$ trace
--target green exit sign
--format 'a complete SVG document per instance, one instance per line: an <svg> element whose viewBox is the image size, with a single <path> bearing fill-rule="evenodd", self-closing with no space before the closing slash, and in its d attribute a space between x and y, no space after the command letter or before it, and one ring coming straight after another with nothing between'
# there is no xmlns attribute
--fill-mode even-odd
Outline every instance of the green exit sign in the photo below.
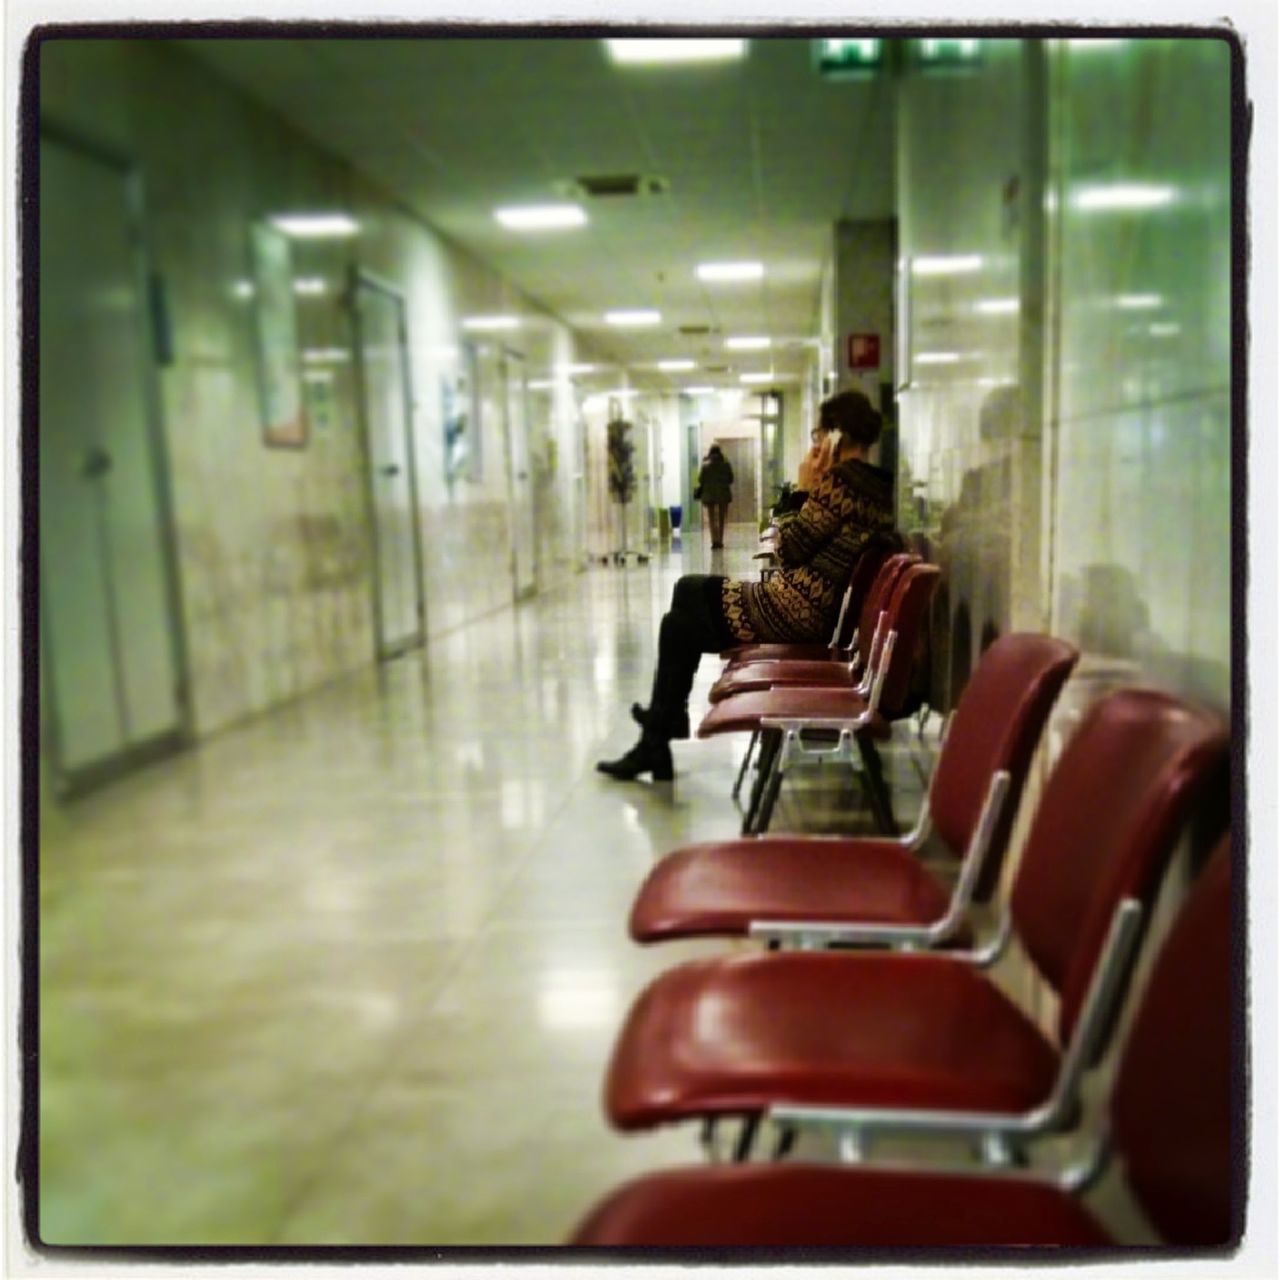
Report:
<svg viewBox="0 0 1280 1280"><path fill-rule="evenodd" d="M963 66L976 64L980 59L981 39L973 38L942 37L921 39L918 43L918 54L920 62L926 66Z"/></svg>
<svg viewBox="0 0 1280 1280"><path fill-rule="evenodd" d="M820 74L826 77L837 78L874 72L882 66L884 57L884 42L877 38L838 38L817 40L817 64Z"/></svg>

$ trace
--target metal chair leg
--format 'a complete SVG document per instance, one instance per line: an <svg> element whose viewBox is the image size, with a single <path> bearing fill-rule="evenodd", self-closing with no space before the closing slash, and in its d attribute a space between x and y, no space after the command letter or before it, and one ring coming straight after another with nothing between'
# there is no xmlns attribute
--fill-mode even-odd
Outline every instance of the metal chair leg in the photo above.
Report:
<svg viewBox="0 0 1280 1280"><path fill-rule="evenodd" d="M760 1113L749 1115L745 1120L739 1133L733 1159L737 1163L743 1163L749 1158L760 1123L761 1118Z"/></svg>
<svg viewBox="0 0 1280 1280"><path fill-rule="evenodd" d="M781 758L776 756L758 808L753 829L754 834L760 835L767 831L781 788L785 772Z"/></svg>
<svg viewBox="0 0 1280 1280"><path fill-rule="evenodd" d="M744 813L741 830L743 835L749 835L754 832L756 815L773 762L781 746L782 734L780 730L761 730L760 735L760 744L757 759L757 774L747 808Z"/></svg>
<svg viewBox="0 0 1280 1280"><path fill-rule="evenodd" d="M864 734L856 734L855 737L863 763L867 794L877 825L883 835L898 835L898 828L893 814L891 799L884 777L882 762L874 744L867 739Z"/></svg>
<svg viewBox="0 0 1280 1280"><path fill-rule="evenodd" d="M754 751L759 741L760 731L756 730L752 735L731 793L732 799L738 800L746 773Z"/></svg>

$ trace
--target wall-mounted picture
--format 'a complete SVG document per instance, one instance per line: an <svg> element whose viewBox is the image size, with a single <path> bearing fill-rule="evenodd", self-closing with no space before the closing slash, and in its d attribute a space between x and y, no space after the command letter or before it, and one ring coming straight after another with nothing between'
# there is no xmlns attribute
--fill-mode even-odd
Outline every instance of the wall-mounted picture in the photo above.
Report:
<svg viewBox="0 0 1280 1280"><path fill-rule="evenodd" d="M307 440L307 423L303 405L290 240L276 228L260 221L250 228L255 304L255 332L264 444L275 447L303 448Z"/></svg>
<svg viewBox="0 0 1280 1280"><path fill-rule="evenodd" d="M468 343L461 343L458 364L453 374L444 374L441 378L445 479L450 489L460 478L477 482L482 478L479 420L477 410L476 357L475 348Z"/></svg>

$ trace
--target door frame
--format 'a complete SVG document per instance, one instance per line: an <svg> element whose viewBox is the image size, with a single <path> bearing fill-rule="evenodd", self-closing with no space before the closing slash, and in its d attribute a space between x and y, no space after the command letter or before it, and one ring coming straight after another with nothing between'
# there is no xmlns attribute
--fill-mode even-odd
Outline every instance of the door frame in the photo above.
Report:
<svg viewBox="0 0 1280 1280"><path fill-rule="evenodd" d="M49 709L48 717L36 715L49 765L49 779L57 795L72 796L103 784L187 746L195 737L190 658L182 611L183 595L170 461L157 368L173 358L166 355L167 337L159 331L165 294L163 277L155 267L147 235L145 184L138 160L55 119L42 118L28 158L38 176L41 144L48 141L116 171L122 177L133 277L140 303L142 359L139 374L145 410L144 432L156 505L165 618L174 663L176 726L91 764L67 770L62 764L62 732L57 716L56 679L52 659L39 643L39 698ZM38 382L33 379L23 389L23 416L28 458L38 456L40 412ZM26 275L27 335L37 368L40 355L39 322L40 292L38 271ZM39 480L27 461L21 460L24 495L35 500L37 530L39 523ZM48 632L37 571L33 576L37 602L34 621L38 636ZM36 263L43 248L39 240L39 214L36 210ZM40 564L38 533L34 560ZM117 680L123 679L116 656Z"/></svg>
<svg viewBox="0 0 1280 1280"><path fill-rule="evenodd" d="M356 360L356 381L365 485L367 519L374 551L372 580L374 649L376 661L387 661L426 643L426 600L419 492L417 480L417 456L413 426L414 398L408 334L408 307L404 291L372 272L353 265L349 278L349 299ZM380 545L373 469L374 465L366 388L366 374L362 325L360 320L359 295L361 288L388 297L397 304L402 389L404 404L404 443L411 509L412 555L416 604L417 628L413 634L393 643L387 643L382 635L382 595Z"/></svg>
<svg viewBox="0 0 1280 1280"><path fill-rule="evenodd" d="M510 568L514 602L533 598L539 592L538 517L536 494L532 481L532 455L530 447L530 422L527 381L524 373L526 358L524 353L502 345L499 350L499 363L502 382L502 412L511 536ZM529 550L531 565L530 584L522 588L519 580L516 517L516 483L514 439L510 409L511 399L510 373L513 364L518 368L524 439L525 480L528 486L528 495L533 536Z"/></svg>

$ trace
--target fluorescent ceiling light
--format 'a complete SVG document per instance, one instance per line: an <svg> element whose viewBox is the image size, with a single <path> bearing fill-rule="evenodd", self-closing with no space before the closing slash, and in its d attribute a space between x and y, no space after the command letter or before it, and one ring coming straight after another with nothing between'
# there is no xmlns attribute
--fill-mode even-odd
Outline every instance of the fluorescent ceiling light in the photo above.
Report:
<svg viewBox="0 0 1280 1280"><path fill-rule="evenodd" d="M775 380L775 375L771 372L758 372L756 373L747 373L740 375L740 381L745 384L769 383Z"/></svg>
<svg viewBox="0 0 1280 1280"><path fill-rule="evenodd" d="M1071 198L1072 207L1085 212L1125 210L1140 210L1160 207L1171 203L1175 197L1175 189L1169 186L1135 183L1113 183L1115 184L1087 186L1078 189Z"/></svg>
<svg viewBox="0 0 1280 1280"><path fill-rule="evenodd" d="M919 275L963 274L977 271L983 266L983 258L978 255L938 255L917 257L911 263L913 273Z"/></svg>
<svg viewBox="0 0 1280 1280"><path fill-rule="evenodd" d="M613 62L624 64L649 64L732 59L741 57L745 54L746 40L738 38L687 38L683 39L660 38L656 39L612 39L604 41Z"/></svg>
<svg viewBox="0 0 1280 1280"><path fill-rule="evenodd" d="M463 318L462 327L467 330L482 331L511 330L519 327L519 319L514 316L482 316Z"/></svg>
<svg viewBox="0 0 1280 1280"><path fill-rule="evenodd" d="M682 394L693 396L698 396L714 394L716 389L709 386L691 386L682 388Z"/></svg>
<svg viewBox="0 0 1280 1280"><path fill-rule="evenodd" d="M764 275L764 265L759 262L726 262L724 263L707 263L699 264L696 269L696 276L703 281L733 281L759 279Z"/></svg>
<svg viewBox="0 0 1280 1280"><path fill-rule="evenodd" d="M301 296L316 296L323 295L327 290L327 285L325 279L318 277L296 278L293 283L294 292Z"/></svg>
<svg viewBox="0 0 1280 1280"><path fill-rule="evenodd" d="M749 350L764 349L770 347L772 340L768 337L733 337L726 340L725 345L726 349L741 350Z"/></svg>
<svg viewBox="0 0 1280 1280"><path fill-rule="evenodd" d="M1128 310L1147 310L1159 307L1164 299L1159 295L1151 294L1135 294L1131 295L1120 295L1115 298L1116 308Z"/></svg>
<svg viewBox="0 0 1280 1280"><path fill-rule="evenodd" d="M1010 314L1017 313L1020 308L1019 298L1000 298L998 299L982 299L974 304L974 310L983 314Z"/></svg>
<svg viewBox="0 0 1280 1280"><path fill-rule="evenodd" d="M671 360L658 361L658 369L669 372L690 370L696 368L696 362L688 359L675 359Z"/></svg>
<svg viewBox="0 0 1280 1280"><path fill-rule="evenodd" d="M352 236L358 233L360 224L346 214L297 213L272 216L270 220L275 227L293 238L338 238Z"/></svg>
<svg viewBox="0 0 1280 1280"><path fill-rule="evenodd" d="M569 376L589 374L595 371L596 365L589 363L571 363L563 366L562 372Z"/></svg>
<svg viewBox="0 0 1280 1280"><path fill-rule="evenodd" d="M959 353L951 352L926 352L917 354L914 358L915 362L921 364L950 364L958 362L961 358Z"/></svg>
<svg viewBox="0 0 1280 1280"><path fill-rule="evenodd" d="M659 324L661 320L660 312L653 310L619 310L607 312L605 316L606 323L617 326L646 326Z"/></svg>
<svg viewBox="0 0 1280 1280"><path fill-rule="evenodd" d="M620 388L609 391L605 394L616 398L629 399L639 394L638 390L630 388Z"/></svg>
<svg viewBox="0 0 1280 1280"><path fill-rule="evenodd" d="M255 297L255 286L251 281L245 280L237 280L232 287L232 294L236 299L245 300Z"/></svg>
<svg viewBox="0 0 1280 1280"><path fill-rule="evenodd" d="M554 380L536 380L530 381L527 385L530 390L534 390L543 391L553 389L555 385Z"/></svg>
<svg viewBox="0 0 1280 1280"><path fill-rule="evenodd" d="M324 369L309 369L303 371L302 377L305 382L314 383L327 383L333 381L334 376L332 371Z"/></svg>
<svg viewBox="0 0 1280 1280"><path fill-rule="evenodd" d="M1149 326L1148 332L1151 336L1158 337L1166 337L1175 336L1181 332L1181 326L1175 323L1154 323Z"/></svg>
<svg viewBox="0 0 1280 1280"><path fill-rule="evenodd" d="M584 225L588 221L585 212L580 206L573 204L548 205L501 208L494 211L494 217L503 225L512 230L536 230L566 228Z"/></svg>
<svg viewBox="0 0 1280 1280"><path fill-rule="evenodd" d="M345 363L349 361L351 354L344 348L317 348L303 350L302 355L304 363Z"/></svg>

